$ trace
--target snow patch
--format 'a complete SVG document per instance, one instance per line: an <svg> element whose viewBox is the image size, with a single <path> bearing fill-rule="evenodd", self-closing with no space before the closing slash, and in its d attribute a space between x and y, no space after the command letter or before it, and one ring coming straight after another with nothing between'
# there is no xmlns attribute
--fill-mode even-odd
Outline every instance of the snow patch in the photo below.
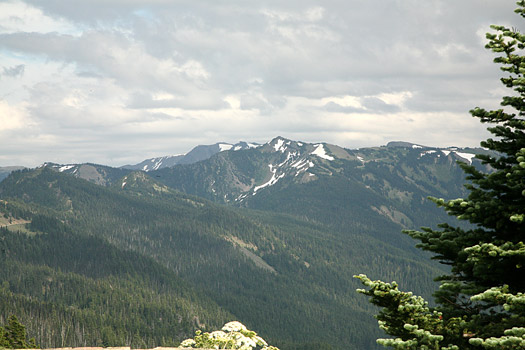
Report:
<svg viewBox="0 0 525 350"><path fill-rule="evenodd" d="M272 178L266 183L259 186L254 187L254 190L253 195L255 195L258 190L266 187L274 185L277 181L285 176L285 174L284 173L278 176L276 176L277 170L277 168L274 168L272 164L269 164L270 171L272 172Z"/></svg>
<svg viewBox="0 0 525 350"><path fill-rule="evenodd" d="M153 170L157 170L161 167L162 163L162 159L163 159L162 157L161 160L156 163L153 168Z"/></svg>
<svg viewBox="0 0 525 350"><path fill-rule="evenodd" d="M299 169L296 173L294 177L296 177L301 174L301 173L306 171L308 169L306 168L301 168L303 169Z"/></svg>
<svg viewBox="0 0 525 350"><path fill-rule="evenodd" d="M286 149L286 147L284 145L284 140L280 139L278 139L276 143L273 147L274 147L275 151L281 151L283 154Z"/></svg>
<svg viewBox="0 0 525 350"><path fill-rule="evenodd" d="M126 182L123 182L122 184L122 188L124 188L126 184Z"/></svg>
<svg viewBox="0 0 525 350"><path fill-rule="evenodd" d="M292 167L296 168L300 168L307 164L307 159L301 159L297 161L296 162L291 164Z"/></svg>
<svg viewBox="0 0 525 350"><path fill-rule="evenodd" d="M224 151L228 151L228 150L232 149L233 145L227 144L219 144L220 152Z"/></svg>
<svg viewBox="0 0 525 350"><path fill-rule="evenodd" d="M362 162L363 164L365 162L363 157L359 156L356 156L358 160Z"/></svg>
<svg viewBox="0 0 525 350"><path fill-rule="evenodd" d="M435 150L429 150L427 151L421 152L419 158L420 158L426 155L436 153L438 152Z"/></svg>
<svg viewBox="0 0 525 350"><path fill-rule="evenodd" d="M414 149L423 148L422 146L416 145L412 145L413 150Z"/></svg>
<svg viewBox="0 0 525 350"><path fill-rule="evenodd" d="M475 154L459 152L455 152L458 156L462 158L467 160L470 165L472 162L473 157L474 159Z"/></svg>
<svg viewBox="0 0 525 350"><path fill-rule="evenodd" d="M58 170L59 172L63 172L72 168L76 166L74 165L64 165L66 166L61 166Z"/></svg>
<svg viewBox="0 0 525 350"><path fill-rule="evenodd" d="M446 155L444 156L448 156L451 152L452 151L445 150L441 150L441 152L442 152Z"/></svg>
<svg viewBox="0 0 525 350"><path fill-rule="evenodd" d="M291 164L291 168L292 167L297 169L295 176L296 177L303 172L306 172L309 168L314 166L314 165L310 160L310 162L306 159L301 159Z"/></svg>
<svg viewBox="0 0 525 350"><path fill-rule="evenodd" d="M318 144L320 145L315 145L316 148L311 154L317 155L318 157L329 160L331 161L335 159L335 158L328 155L327 154L322 144Z"/></svg>
<svg viewBox="0 0 525 350"><path fill-rule="evenodd" d="M286 163L294 156L297 154L290 152L288 152L287 155L286 159L276 167L281 167Z"/></svg>
<svg viewBox="0 0 525 350"><path fill-rule="evenodd" d="M247 196L247 194L242 194L238 196L235 200L236 201L240 201L244 200Z"/></svg>

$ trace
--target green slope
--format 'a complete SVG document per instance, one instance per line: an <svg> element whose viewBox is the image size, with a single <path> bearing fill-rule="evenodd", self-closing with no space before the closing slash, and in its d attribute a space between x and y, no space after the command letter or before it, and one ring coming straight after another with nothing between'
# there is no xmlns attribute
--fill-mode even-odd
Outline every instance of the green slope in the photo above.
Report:
<svg viewBox="0 0 525 350"><path fill-rule="evenodd" d="M117 289L132 303L148 292L156 300L167 300L156 306L161 317L150 335L138 333L148 345L155 340L158 345L167 344L184 333L189 336L197 321L211 327L219 323L229 314L284 349L331 346L335 349L358 348L374 348L378 330L369 305L363 303L354 290L359 287L351 275L365 272L371 277L389 280L394 279L407 288L426 294L433 289L432 277L441 273L404 243L398 230L390 241L381 235L371 236L375 229L392 225L388 220L356 225L356 230L342 234L319 220L313 223L294 216L226 207L174 191L141 173L129 174L111 187L103 187L45 168L30 171L15 172L0 184L0 195L10 213L32 221L28 229L46 234L15 236L36 242L34 247L46 245L38 240L54 238L52 232L63 230L62 237L48 243L49 251L36 251L17 261L12 255L6 257L6 263L31 271L36 280L32 286L21 282L19 289L10 280L17 272L2 278L10 284L3 290L10 299L22 298L23 314L30 316L35 296L46 288L46 279L37 277L46 273L54 275L72 294L75 288L68 276L81 279L85 285L78 288L90 290L90 282ZM87 249L91 245L81 240L93 240L108 250L104 264L107 269L90 268L75 256L83 256L93 263L100 261L99 248ZM41 301L66 312L81 308L72 300L64 297ZM93 303L94 311L88 307L85 312L94 312L98 318L105 314L95 307L106 305L108 315L118 315L126 309L123 304ZM136 328L122 319L112 326L117 339L135 334ZM174 313L166 298L177 298L181 298L179 309L184 310L184 305L195 312ZM72 242L78 242L76 253L59 263L49 257L65 251L74 251ZM182 315L180 328L174 328L170 339L162 326L174 327L172 321ZM145 282L150 271L157 269L164 272L152 282ZM159 289L159 280L174 279L169 290ZM182 285L176 277L193 287L184 292L177 288ZM44 308L40 314L42 318L53 318L53 313ZM107 271L107 275L89 275L94 270ZM100 339L101 335L86 335L84 339ZM194 297L188 302L185 292ZM133 322L139 324L140 312ZM103 288L98 294L111 293ZM192 289L206 294L206 299ZM55 324L65 324L62 317ZM2 234L6 237L12 235L4 230Z"/></svg>
<svg viewBox="0 0 525 350"><path fill-rule="evenodd" d="M149 258L133 253L125 252L106 243L103 239L79 235L73 232L70 227L49 216L30 214L24 216L32 221L28 226L29 231L39 233L34 235L16 232L9 228L0 228L1 267L0 276L2 283L0 303L0 314L2 319L11 314L19 315L28 328L28 333L36 338L41 347L73 346L106 346L129 345L135 347L149 347L161 345L175 345L203 324L213 329L232 317L221 309L210 299L195 291L172 272ZM11 206L18 204L10 204L7 209L2 207L1 213L9 215Z"/></svg>

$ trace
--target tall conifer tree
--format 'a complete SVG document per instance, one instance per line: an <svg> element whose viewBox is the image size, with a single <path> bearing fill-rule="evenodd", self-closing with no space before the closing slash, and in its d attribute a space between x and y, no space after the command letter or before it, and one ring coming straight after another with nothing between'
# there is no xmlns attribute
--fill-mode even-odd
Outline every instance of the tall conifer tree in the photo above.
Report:
<svg viewBox="0 0 525 350"><path fill-rule="evenodd" d="M8 322L5 326L6 333L6 337L10 348L15 349L23 349L29 347L26 338L26 331L25 326L20 323L15 315L9 316Z"/></svg>
<svg viewBox="0 0 525 350"><path fill-rule="evenodd" d="M495 152L496 156L484 155L477 156L483 163L491 167L493 171L483 172L471 165L461 164L469 182L465 185L470 192L467 198L447 200L432 198L434 202L459 219L469 221L473 228L464 229L446 224L440 225L438 230L424 228L420 231L406 231L410 236L420 241L418 247L436 254L433 258L451 267L450 273L437 279L441 284L435 295L437 306L431 309L422 298L398 290L397 284L371 280L363 275L357 276L369 289L359 291L371 297L371 302L383 308L377 316L381 328L395 338L377 340L381 344L398 349L525 349L525 96L525 35L515 29L502 26L491 26L495 33L487 34L488 43L485 47L496 53L495 63L499 64L505 76L500 81L513 92L502 98L502 108L497 110L473 109L470 113L482 122L492 124L488 129L496 138L480 142L482 146ZM516 12L525 18L525 1L518 1Z"/></svg>

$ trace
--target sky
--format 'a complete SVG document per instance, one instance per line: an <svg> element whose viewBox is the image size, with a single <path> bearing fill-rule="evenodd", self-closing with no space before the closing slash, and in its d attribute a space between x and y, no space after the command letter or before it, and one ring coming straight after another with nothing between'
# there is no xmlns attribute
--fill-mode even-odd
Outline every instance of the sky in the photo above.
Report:
<svg viewBox="0 0 525 350"><path fill-rule="evenodd" d="M523 18L514 13L515 1L507 0L273 0L97 0L81 1L59 0L0 1L0 166L20 165L33 167L49 161L62 164L90 162L114 166L138 163L147 158L186 153L196 145L243 141L265 143L278 136L305 142L326 142L352 149L384 145L390 141L404 141L431 146L476 146L489 136L486 127L468 113L474 106L495 109L507 91L498 80L503 74L492 61L495 55L485 48L485 34L493 23L520 28Z"/></svg>

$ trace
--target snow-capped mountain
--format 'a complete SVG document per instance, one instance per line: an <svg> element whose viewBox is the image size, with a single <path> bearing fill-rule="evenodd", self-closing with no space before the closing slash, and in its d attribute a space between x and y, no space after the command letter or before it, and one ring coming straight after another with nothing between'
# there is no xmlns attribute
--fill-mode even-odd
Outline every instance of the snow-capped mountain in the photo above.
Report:
<svg viewBox="0 0 525 350"><path fill-rule="evenodd" d="M485 153L483 149L438 148L394 141L386 146L350 150L327 143L309 143L290 140L278 137L259 147L236 152L221 152L199 163L183 164L150 172L151 176L171 188L219 202L237 206L288 213L307 217L309 220L328 221L338 225L353 225L344 218L359 215L366 217L380 216L390 222L403 227L413 227L427 218L429 211L433 215L442 215L426 198L430 196L456 198L464 194L464 174L457 161L482 167L482 163L473 156L477 153Z"/></svg>
<svg viewBox="0 0 525 350"><path fill-rule="evenodd" d="M208 159L215 154L221 152L231 150L236 151L259 147L260 145L256 143L249 143L240 141L242 142L235 144L226 143L222 142L211 145L199 145L186 154L158 157L144 160L143 162L133 165L128 165L122 166L122 168L134 170L140 170L148 172L168 167L172 167L178 164L189 164Z"/></svg>
<svg viewBox="0 0 525 350"><path fill-rule="evenodd" d="M474 155L489 152L480 148L438 148L404 142L392 142L385 146L356 149L347 149L327 143L307 143L278 137L263 145L247 144L234 145L222 143L209 146L197 146L177 164L171 167L155 166L150 171L108 167L92 164L45 164L56 170L103 185L127 191L139 191L153 196L163 194L167 188L221 203L237 206L290 214L333 225L335 230L341 230L350 225L355 225L355 217L387 221L389 225L398 225L404 228L416 228L430 220L446 221L449 217L427 200L428 196L448 198L457 198L464 195L465 174L457 163L459 161L479 167L485 167Z"/></svg>
<svg viewBox="0 0 525 350"><path fill-rule="evenodd" d="M290 140L278 137L259 147L246 150L235 155L228 153L211 158L201 164L195 164L156 171L155 173L162 181L175 188L222 202L241 202L281 183L297 183L302 184L317 180L322 177L341 176L351 167L354 173L361 173L363 168L376 164L392 164L406 162L419 162L421 166L430 162L437 164L441 162L456 167L456 159L471 164L475 154L480 152L480 149L434 148L403 142L393 142L384 147L349 150L338 146L325 143L307 143Z"/></svg>
<svg viewBox="0 0 525 350"><path fill-rule="evenodd" d="M280 182L286 177L294 178L296 182L304 183L313 180L317 174L327 167L325 163L335 159L333 154L344 152L341 148L333 145L321 144L312 144L293 141L278 137L263 145L251 146L241 148L237 146L231 146L228 150L239 150L239 152L217 152L215 156L199 163L184 164L171 168L164 168L154 172L155 176L178 189L185 188L191 193L215 197L220 195L221 201L228 202L242 201L248 196L252 196ZM196 179L190 183L180 177ZM310 171L314 166L318 168L315 172Z"/></svg>
<svg viewBox="0 0 525 350"><path fill-rule="evenodd" d="M404 227L412 227L436 208L426 200L428 196L456 198L464 194L464 174L456 161L460 161L480 167L484 166L474 156L488 151L479 148L475 149L451 147L445 148L430 147L404 142L391 142L385 146L349 150L329 143L307 143L278 137L263 145L243 143L235 145L220 143L209 146L198 146L178 160L177 164L169 167L168 158L158 158L157 163L151 161L135 171L145 172L159 183L172 189L230 205L302 215L321 221L337 219L340 225L350 225L342 217L378 215ZM135 170L120 168L114 168L91 164L45 164L53 169L106 186L119 185L127 189L130 182L122 179ZM436 211L434 215L440 215L442 211ZM356 211L350 215L349 210Z"/></svg>
<svg viewBox="0 0 525 350"><path fill-rule="evenodd" d="M258 181L254 178L250 186L243 191L240 195L235 198L225 199L227 200L242 201L248 196L253 196L262 190L273 186L286 177L293 178L295 182L304 183L314 180L319 173L322 173L330 167L329 162L335 160L334 153L339 153L343 150L338 146L321 143L313 144L293 141L278 137L263 146L260 150L267 157L267 171L262 181Z"/></svg>

